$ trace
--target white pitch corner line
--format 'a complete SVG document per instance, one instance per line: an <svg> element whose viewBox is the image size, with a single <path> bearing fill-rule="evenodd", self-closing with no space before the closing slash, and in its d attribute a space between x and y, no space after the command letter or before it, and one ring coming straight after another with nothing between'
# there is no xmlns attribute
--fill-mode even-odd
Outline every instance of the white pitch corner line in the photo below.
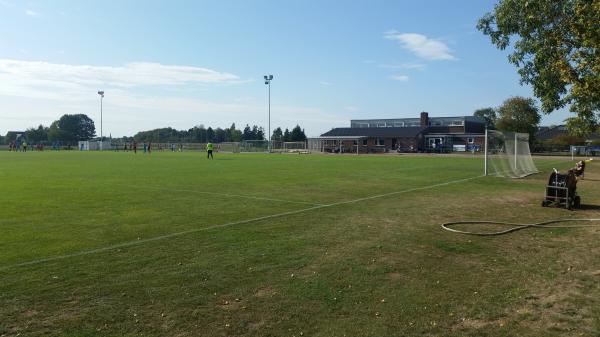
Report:
<svg viewBox="0 0 600 337"><path fill-rule="evenodd" d="M121 248L138 245L146 243L199 232L249 223L302 213L314 210L349 204L358 202L371 200L384 197L440 187L476 179L480 178L485 176L481 175L468 178L459 179L431 185L386 193L350 200L327 204L316 205L311 207L249 219L214 225L158 236L150 238L126 242L90 250L83 251L28 261L6 266L0 267L0 271L8 270L13 268L33 265L75 257L99 253Z"/></svg>
<svg viewBox="0 0 600 337"><path fill-rule="evenodd" d="M191 189L185 189L167 188L147 186L131 185L126 185L129 187L142 189L153 190L165 191L178 192L190 193L210 195L229 197L250 199L257 200L278 202L300 204L317 206L321 206L322 204L310 202L273 198L256 196L235 194L213 192L193 190Z"/></svg>

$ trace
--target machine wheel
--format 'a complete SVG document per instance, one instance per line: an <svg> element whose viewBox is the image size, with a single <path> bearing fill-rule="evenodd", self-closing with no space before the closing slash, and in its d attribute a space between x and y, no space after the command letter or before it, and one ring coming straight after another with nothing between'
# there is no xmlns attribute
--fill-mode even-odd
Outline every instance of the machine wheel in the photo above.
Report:
<svg viewBox="0 0 600 337"><path fill-rule="evenodd" d="M574 202L573 198L568 198L566 201L566 207L568 210L572 210L573 208Z"/></svg>
<svg viewBox="0 0 600 337"><path fill-rule="evenodd" d="M575 208L579 209L581 206L581 200L580 196L576 196L575 195L573 204L574 208Z"/></svg>

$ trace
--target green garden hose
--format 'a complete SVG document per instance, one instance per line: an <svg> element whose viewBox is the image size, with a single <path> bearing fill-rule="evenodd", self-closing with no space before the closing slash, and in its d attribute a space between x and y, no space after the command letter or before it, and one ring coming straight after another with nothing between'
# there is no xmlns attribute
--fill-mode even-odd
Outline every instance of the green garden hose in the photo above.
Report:
<svg viewBox="0 0 600 337"><path fill-rule="evenodd" d="M600 218L587 218L585 219L561 219L529 224L522 224L506 222L492 221L462 221L442 223L441 227L445 230L457 233L469 235L484 236L495 236L502 235L528 228L571 228L594 227L600 226L600 223L590 224L559 225L555 224L570 222L591 222L600 221ZM488 232L476 232L460 230L452 228L452 226L459 225L470 225L476 224L493 225L511 226L511 228L505 230Z"/></svg>

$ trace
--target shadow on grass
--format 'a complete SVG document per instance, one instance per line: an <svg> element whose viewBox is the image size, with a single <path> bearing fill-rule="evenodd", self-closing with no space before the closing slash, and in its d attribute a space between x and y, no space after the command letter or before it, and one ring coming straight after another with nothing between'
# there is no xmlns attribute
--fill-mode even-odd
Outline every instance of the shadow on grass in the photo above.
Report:
<svg viewBox="0 0 600 337"><path fill-rule="evenodd" d="M580 210L600 210L600 205L594 205L586 204L582 204L579 209Z"/></svg>

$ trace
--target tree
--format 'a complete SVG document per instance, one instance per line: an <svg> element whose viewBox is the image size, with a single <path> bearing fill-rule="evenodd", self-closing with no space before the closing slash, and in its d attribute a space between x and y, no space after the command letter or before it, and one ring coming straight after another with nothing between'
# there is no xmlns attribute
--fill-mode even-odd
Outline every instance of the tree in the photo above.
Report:
<svg viewBox="0 0 600 337"><path fill-rule="evenodd" d="M283 141L283 132L281 128L282 127L277 127L273 132L271 138L274 141Z"/></svg>
<svg viewBox="0 0 600 337"><path fill-rule="evenodd" d="M512 37L517 39L511 46L515 49L509 56L509 61L517 67L522 83L533 85L534 95L540 99L542 111L548 113L568 105L572 111L577 113L579 123L588 123L588 127L592 127L597 120L600 109L600 29L598 25L600 14L600 5L599 1L583 0L500 0L491 13L487 13L479 20L477 28L490 38L493 44L502 50L510 46Z"/></svg>
<svg viewBox="0 0 600 337"><path fill-rule="evenodd" d="M27 139L31 142L36 143L44 142L48 140L48 134L49 128L39 124L38 128L30 128L25 131Z"/></svg>
<svg viewBox="0 0 600 337"><path fill-rule="evenodd" d="M141 142L177 142L182 141L188 132L184 131L179 131L170 127L162 128L145 131L141 131L135 134L133 137L136 141Z"/></svg>
<svg viewBox="0 0 600 337"><path fill-rule="evenodd" d="M65 136L63 131L61 131L58 125L58 121L54 121L49 127L48 136L49 141L53 142L57 141L61 141L67 138Z"/></svg>
<svg viewBox="0 0 600 337"><path fill-rule="evenodd" d="M489 129L494 129L495 127L497 117L496 115L496 111L494 108L488 107L489 108L484 108L476 110L473 114L473 116L479 117L485 120L486 126Z"/></svg>
<svg viewBox="0 0 600 337"><path fill-rule="evenodd" d="M587 137L593 133L598 129L598 121L590 116L581 115L565 119L567 129L569 133L574 136L581 137Z"/></svg>
<svg viewBox="0 0 600 337"><path fill-rule="evenodd" d="M232 123L231 127L228 130L227 128L228 134L228 141L233 142L237 142L241 141L242 137L242 133L241 131L236 129L235 123Z"/></svg>
<svg viewBox="0 0 600 337"><path fill-rule="evenodd" d="M255 138L257 140L265 140L265 131L263 127L258 127L256 131Z"/></svg>
<svg viewBox="0 0 600 337"><path fill-rule="evenodd" d="M214 142L217 143L228 141L228 135L227 131L219 127L215 129L215 131Z"/></svg>
<svg viewBox="0 0 600 337"><path fill-rule="evenodd" d="M48 132L48 135L51 140L58 140L73 143L82 140L89 140L95 136L95 128L93 120L84 114L75 114L73 115L65 114L57 121L53 122Z"/></svg>
<svg viewBox="0 0 600 337"><path fill-rule="evenodd" d="M260 140L258 136L259 132L259 129L257 125L253 125L251 132L251 140Z"/></svg>
<svg viewBox="0 0 600 337"><path fill-rule="evenodd" d="M529 133L530 137L530 142L534 141L534 136L540 122L541 117L535 102L532 98L526 98L517 96L506 99L498 109L498 118L496 124L497 129L503 131L508 131Z"/></svg>
<svg viewBox="0 0 600 337"><path fill-rule="evenodd" d="M291 136L290 132L288 128L286 128L283 135L283 140L286 142L290 142L291 140Z"/></svg>
<svg viewBox="0 0 600 337"><path fill-rule="evenodd" d="M206 134L207 142L213 142L215 134L214 130L210 127L208 127Z"/></svg>
<svg viewBox="0 0 600 337"><path fill-rule="evenodd" d="M188 135L186 139L183 140L190 142L206 143L207 141L207 131L204 125L200 124L200 125L195 126L191 129L188 130Z"/></svg>
<svg viewBox="0 0 600 337"><path fill-rule="evenodd" d="M254 134L253 136L252 130L248 124L247 124L244 129L242 135L242 139L245 140L253 140L254 138Z"/></svg>
<svg viewBox="0 0 600 337"><path fill-rule="evenodd" d="M295 142L304 141L305 141L307 137L306 136L303 129L298 125L296 125L292 130L290 136L291 141Z"/></svg>

